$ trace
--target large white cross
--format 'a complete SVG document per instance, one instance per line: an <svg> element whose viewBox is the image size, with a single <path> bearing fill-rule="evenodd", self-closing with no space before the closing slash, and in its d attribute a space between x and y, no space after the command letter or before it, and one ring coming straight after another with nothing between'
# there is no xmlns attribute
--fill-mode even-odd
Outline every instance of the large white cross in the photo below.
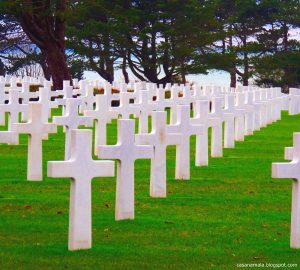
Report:
<svg viewBox="0 0 300 270"><path fill-rule="evenodd" d="M136 135L136 143L143 145L154 145L154 156L151 160L150 190L150 196L155 197L166 197L166 165L167 155L166 151L168 145L175 145L181 143L181 134L171 133L167 133L166 122L166 111L153 111L152 114L152 130L150 134L140 134Z"/></svg>
<svg viewBox="0 0 300 270"><path fill-rule="evenodd" d="M53 119L53 123L64 126L66 127L65 142L65 159L68 160L70 156L70 137L71 133L69 132L73 129L77 129L80 125L82 125L90 127L93 125L93 119L92 117L82 116L78 114L79 106L81 103L81 101L77 99L71 98L67 98L66 101L66 106L65 115L61 116L54 116Z"/></svg>
<svg viewBox="0 0 300 270"><path fill-rule="evenodd" d="M56 132L56 125L43 121L41 117L42 111L42 104L37 103L33 103L29 102L29 121L26 123L14 123L12 127L14 132L21 134L29 134L28 143L28 153L27 176L28 180L38 181L43 179L42 162L42 141L45 136L45 134L54 133Z"/></svg>
<svg viewBox="0 0 300 270"><path fill-rule="evenodd" d="M70 250L87 249L91 248L92 240L91 195L91 182L94 177L105 177L114 176L114 161L93 160L91 155L92 145L92 131L88 130L75 130L77 129L71 131L71 145L70 158L65 161L48 161L48 177L64 178L69 177L71 178L70 196L69 231L69 238L68 245Z"/></svg>
<svg viewBox="0 0 300 270"><path fill-rule="evenodd" d="M179 105L176 110L177 112L177 121L175 125L167 125L167 133L175 133L180 134L180 143L176 144L176 164L175 179L184 179L186 180L190 178L190 136L193 135L199 136L204 134L205 130L205 126L199 123L191 123L190 114L190 105Z"/></svg>
<svg viewBox="0 0 300 270"><path fill-rule="evenodd" d="M293 133L293 152L292 161L288 163L272 163L272 178L293 178L292 191L292 201L291 224L291 231L290 246L293 248L300 248L300 186L299 182L300 178L300 133Z"/></svg>
<svg viewBox="0 0 300 270"><path fill-rule="evenodd" d="M95 110L88 110L84 111L84 115L88 117L90 117L96 120L95 131L95 144L94 149L95 153L97 156L98 145L105 145L107 140L107 128L107 123L110 123L113 118L117 118L118 114L117 111L113 110L109 105L109 101L106 95L96 95L96 106Z"/></svg>
<svg viewBox="0 0 300 270"><path fill-rule="evenodd" d="M135 124L134 120L128 119L118 119L118 141L116 145L107 145L99 146L98 155L100 158L111 159L117 159L117 177L116 200L115 220L130 219L134 219L134 161L137 159L148 159L153 157L153 146L145 145L136 145L134 141L134 130Z"/></svg>

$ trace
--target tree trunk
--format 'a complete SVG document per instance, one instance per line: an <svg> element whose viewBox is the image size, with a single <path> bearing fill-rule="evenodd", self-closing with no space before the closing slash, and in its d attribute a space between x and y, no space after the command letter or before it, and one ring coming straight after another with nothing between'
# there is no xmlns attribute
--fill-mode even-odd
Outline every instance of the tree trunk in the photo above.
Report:
<svg viewBox="0 0 300 270"><path fill-rule="evenodd" d="M129 76L127 70L126 71L127 66L126 61L126 57L123 57L122 68L122 72L124 77L125 83L127 83L128 85L129 81Z"/></svg>
<svg viewBox="0 0 300 270"><path fill-rule="evenodd" d="M249 81L247 76L245 76L241 79L243 79L243 86L248 86L249 85Z"/></svg>
<svg viewBox="0 0 300 270"><path fill-rule="evenodd" d="M30 40L40 48L45 57L46 62L52 77L54 89L62 89L63 85L63 80L71 80L70 72L67 65L65 51L65 19L63 15L67 8L67 0L45 1L31 1L20 1L22 2L27 2L23 9L21 5L20 8L19 20L24 31Z"/></svg>
<svg viewBox="0 0 300 270"><path fill-rule="evenodd" d="M284 75L285 87L289 89L289 88L293 86L293 83L291 79L291 72L290 65L287 63L286 62L283 68L284 72ZM288 26L286 22L284 22L283 25L283 44L284 52L287 56L288 50L288 42L289 30Z"/></svg>
<svg viewBox="0 0 300 270"><path fill-rule="evenodd" d="M64 51L63 51L58 47L54 45L56 44L50 45L46 48L48 49L44 51L46 57L46 61L53 80L53 87L55 90L62 89L63 87L63 80L70 80L71 83L71 77L69 69L66 62L66 57Z"/></svg>
<svg viewBox="0 0 300 270"><path fill-rule="evenodd" d="M42 52L41 55L39 62L39 64L40 64L43 71L44 77L49 81L51 78L51 73L47 64L46 59L45 53Z"/></svg>
<svg viewBox="0 0 300 270"><path fill-rule="evenodd" d="M236 74L235 69L230 69L230 87L232 88L236 88Z"/></svg>

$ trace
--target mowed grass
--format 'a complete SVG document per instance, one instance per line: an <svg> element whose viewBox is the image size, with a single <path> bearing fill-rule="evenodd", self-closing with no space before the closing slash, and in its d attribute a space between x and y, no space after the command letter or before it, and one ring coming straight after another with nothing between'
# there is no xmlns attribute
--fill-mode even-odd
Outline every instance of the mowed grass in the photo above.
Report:
<svg viewBox="0 0 300 270"><path fill-rule="evenodd" d="M297 263L300 268L300 251L289 248L291 192L291 179L271 179L271 162L283 161L284 146L292 146L292 133L300 130L300 115L292 116L283 113L282 120L246 137L244 142L237 142L235 149L224 149L224 158L210 158L208 167L194 167L195 138L191 138L191 181L179 181L174 179L175 161L175 147L169 147L167 165L168 178L167 185L167 198L149 198L150 160L138 160L135 164L135 220L115 222L114 217L115 195L116 183L114 178L94 179L92 184L93 246L90 250L71 252L67 250L70 179L55 179L46 177L46 163L50 160L62 160L64 156L64 135L61 127L58 134L50 135L48 141L43 142L44 162L44 180L40 182L26 182L27 152L27 135L22 135L18 146L1 145L0 150L0 269L44 269L185 269L235 269L237 263ZM116 143L116 120L108 127L109 143Z"/></svg>

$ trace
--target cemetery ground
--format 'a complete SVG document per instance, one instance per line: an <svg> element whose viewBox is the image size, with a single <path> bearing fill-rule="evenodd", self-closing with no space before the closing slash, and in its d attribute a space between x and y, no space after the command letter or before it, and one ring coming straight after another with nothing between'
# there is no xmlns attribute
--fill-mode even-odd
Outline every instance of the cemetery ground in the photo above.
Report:
<svg viewBox="0 0 300 270"><path fill-rule="evenodd" d="M64 160L64 137L61 126L58 134L49 134L49 140L43 142L44 172L44 180L40 182L26 182L27 135L20 136L20 146L0 145L0 269L44 269L214 269L235 269L238 263L297 263L300 268L300 251L289 248L290 233L291 179L271 179L271 163L283 161L284 146L292 146L293 132L300 131L300 115L288 116L285 111L281 120L246 137L244 142L236 142L235 149L224 149L224 158L210 158L208 167L194 167L195 138L191 138L191 180L187 181L174 180L175 160L175 147L169 147L167 157L167 198L149 198L150 160L137 160L135 170L135 220L115 222L114 217L115 191L115 178L94 179L92 185L93 247L89 250L71 252L67 250L70 180L46 178L46 161ZM113 145L116 141L116 120L108 127L109 143Z"/></svg>

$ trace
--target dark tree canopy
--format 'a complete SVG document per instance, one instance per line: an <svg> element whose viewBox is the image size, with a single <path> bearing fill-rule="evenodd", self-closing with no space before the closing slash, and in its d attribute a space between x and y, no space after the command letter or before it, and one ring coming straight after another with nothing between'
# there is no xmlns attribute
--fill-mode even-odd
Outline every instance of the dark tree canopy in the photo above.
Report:
<svg viewBox="0 0 300 270"><path fill-rule="evenodd" d="M292 36L300 29L300 5L299 0L172 0L137 1L111 0L88 0L80 1L66 0L48 1L44 0L34 1L17 1L1 0L0 5L0 43L0 56L7 72L11 72L29 64L38 63L42 68L47 78L53 77L55 88L62 88L62 79L82 78L84 70L94 71L111 83L115 78L115 70L121 69L125 80L129 81L129 70L137 79L158 83L179 82L186 83L186 75L204 73L214 69L229 72L233 88L238 80L244 85L254 82L259 85L268 86L279 86L286 88L299 86L299 37ZM25 42L28 46L25 51L23 46ZM9 32L18 34L9 36Z"/></svg>

